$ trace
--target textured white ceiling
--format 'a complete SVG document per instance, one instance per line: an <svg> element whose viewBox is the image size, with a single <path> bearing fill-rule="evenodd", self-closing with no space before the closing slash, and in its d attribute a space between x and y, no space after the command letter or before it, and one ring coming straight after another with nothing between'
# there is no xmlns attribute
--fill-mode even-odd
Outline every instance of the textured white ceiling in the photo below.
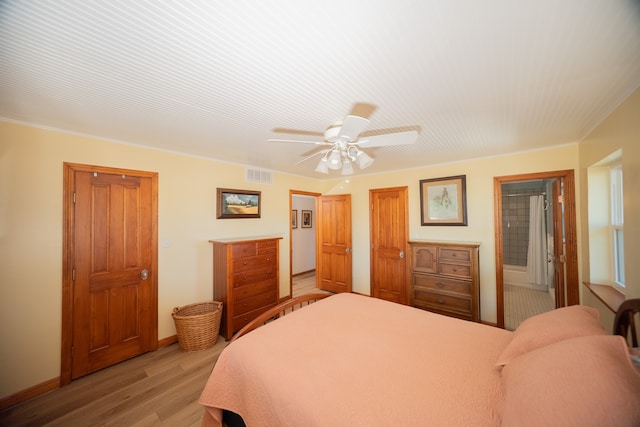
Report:
<svg viewBox="0 0 640 427"><path fill-rule="evenodd" d="M315 173L316 160L295 164L311 152L312 146L266 142L270 137L321 140L319 136L277 134L273 129L284 128L319 132L354 110L369 117L371 130L413 126L421 129L417 143L408 146L367 149L377 162L357 174L387 171L552 146L579 141L640 85L640 2L636 0L452 0L392 1L329 0L305 3L298 0L226 1L49 0L23 1L4 0L0 2L0 117L130 143L323 179L328 176ZM370 115L358 104L370 104L376 107Z"/></svg>

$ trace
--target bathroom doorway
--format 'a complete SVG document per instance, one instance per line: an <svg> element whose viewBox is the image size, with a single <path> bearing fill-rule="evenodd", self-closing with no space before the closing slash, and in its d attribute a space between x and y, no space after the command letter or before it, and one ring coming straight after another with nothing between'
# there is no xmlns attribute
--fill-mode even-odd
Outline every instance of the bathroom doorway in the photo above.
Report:
<svg viewBox="0 0 640 427"><path fill-rule="evenodd" d="M502 220L504 307L504 329L514 330L527 318L556 308L552 259L554 255L553 204L548 202L552 195L552 186L555 178L502 183Z"/></svg>
<svg viewBox="0 0 640 427"><path fill-rule="evenodd" d="M578 303L577 260L573 171L552 172L495 178L494 185L496 216L496 280L498 325L512 331L528 317L566 305Z"/></svg>

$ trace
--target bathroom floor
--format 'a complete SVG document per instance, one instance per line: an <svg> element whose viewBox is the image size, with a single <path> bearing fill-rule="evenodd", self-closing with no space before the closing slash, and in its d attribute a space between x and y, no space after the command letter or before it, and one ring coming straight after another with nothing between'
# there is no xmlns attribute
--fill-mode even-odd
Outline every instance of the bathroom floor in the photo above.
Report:
<svg viewBox="0 0 640 427"><path fill-rule="evenodd" d="M553 294L548 292L525 287L505 283L504 288L504 315L505 329L514 330L527 318L543 312L549 311L555 309L555 303Z"/></svg>

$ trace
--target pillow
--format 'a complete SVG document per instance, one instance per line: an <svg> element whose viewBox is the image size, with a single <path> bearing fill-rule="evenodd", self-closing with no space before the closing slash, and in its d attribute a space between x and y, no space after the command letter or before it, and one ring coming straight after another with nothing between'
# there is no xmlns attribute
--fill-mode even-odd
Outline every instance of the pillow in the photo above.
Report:
<svg viewBox="0 0 640 427"><path fill-rule="evenodd" d="M511 340L498 359L497 366L506 365L511 360L519 355L538 348L566 339L580 336L597 335L603 335L608 334L599 322L599 313L595 308L579 305L572 305L543 313L526 319L514 332Z"/></svg>
<svg viewBox="0 0 640 427"><path fill-rule="evenodd" d="M640 376L631 363L626 342L621 336L606 335L573 338L543 347L515 358L503 368L501 375L504 389L504 403L502 417L502 426L600 426L635 427L640 426Z"/></svg>

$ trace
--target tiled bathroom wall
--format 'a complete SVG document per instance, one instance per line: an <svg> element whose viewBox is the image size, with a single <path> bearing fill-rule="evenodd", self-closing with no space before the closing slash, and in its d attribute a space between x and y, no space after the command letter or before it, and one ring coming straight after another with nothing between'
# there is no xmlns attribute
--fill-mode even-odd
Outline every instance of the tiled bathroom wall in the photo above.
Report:
<svg viewBox="0 0 640 427"><path fill-rule="evenodd" d="M542 181L537 182L512 183L502 184L502 212L503 252L503 261L504 265L527 266L527 257L529 234L529 207L530 196L541 194L545 189Z"/></svg>

